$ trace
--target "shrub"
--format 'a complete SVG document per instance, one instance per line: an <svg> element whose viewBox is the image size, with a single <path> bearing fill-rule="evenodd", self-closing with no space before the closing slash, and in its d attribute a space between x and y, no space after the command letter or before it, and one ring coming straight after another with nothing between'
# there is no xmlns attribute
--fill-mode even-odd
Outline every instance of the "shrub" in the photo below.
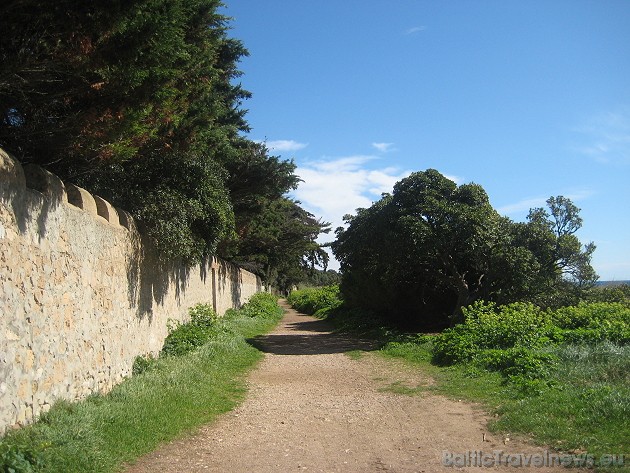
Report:
<svg viewBox="0 0 630 473"><path fill-rule="evenodd" d="M532 394L539 392L545 384L544 380L548 377L556 360L556 356L544 350L557 335L551 323L550 314L542 311L531 303L515 303L499 307L494 304L480 301L464 309L465 322L445 331L433 340L433 361L439 364L449 365L459 363L470 363L475 367L500 372L506 379Z"/></svg>
<svg viewBox="0 0 630 473"><path fill-rule="evenodd" d="M331 311L341 306L342 301L338 284L317 288L310 288L294 291L288 296L288 302L297 310L304 313L314 315L321 317L325 317Z"/></svg>
<svg viewBox="0 0 630 473"><path fill-rule="evenodd" d="M594 303L582 303L576 306L560 308L552 314L552 321L561 331L563 340L570 343L583 343L592 344L607 340L621 344L630 344L630 307L622 303L596 302Z"/></svg>
<svg viewBox="0 0 630 473"><path fill-rule="evenodd" d="M598 350L585 350L592 359L597 353L606 353L604 365L612 367L610 353L605 350L604 342L622 345L630 343L630 309L621 303L583 303L577 306L565 307L552 312L545 312L529 303L516 303L499 307L491 303L478 302L464 309L465 322L444 332L435 338L433 345L433 360L439 364L449 365L459 363L469 363L477 367L501 372L507 379L529 391L536 392L550 375L560 357L564 364L571 351L570 347L576 344L598 345ZM558 351L556 344L566 348ZM533 379L541 382L532 383Z"/></svg>
<svg viewBox="0 0 630 473"><path fill-rule="evenodd" d="M182 355L189 352L206 343L212 332L211 330L218 317L212 308L206 304L198 304L189 309L190 318L190 322L184 324L177 322L169 323L169 333L165 340L161 353L166 356L173 355Z"/></svg>
<svg viewBox="0 0 630 473"><path fill-rule="evenodd" d="M140 355L135 358L132 369L132 374L137 375L149 370L154 366L157 360L151 353L147 355Z"/></svg>
<svg viewBox="0 0 630 473"><path fill-rule="evenodd" d="M441 364L449 364L470 361L483 349L508 349L516 347L531 349L544 347L550 340L550 336L553 332L550 322L549 315L530 303L515 303L499 307L492 303L480 301L463 310L465 322L445 331L435 339L433 348L434 360Z"/></svg>
<svg viewBox="0 0 630 473"><path fill-rule="evenodd" d="M5 473L33 473L39 470L42 465L42 453L34 448L34 446L13 444L7 444L0 441L0 472Z"/></svg>
<svg viewBox="0 0 630 473"><path fill-rule="evenodd" d="M278 316L282 313L282 309L278 305L276 296L269 293L261 292L252 296L248 302L240 310L241 312L250 317L255 317L274 318Z"/></svg>
<svg viewBox="0 0 630 473"><path fill-rule="evenodd" d="M216 322L217 318L217 314L209 304L199 303L189 309L189 314L191 319L191 323L197 326L202 327L210 327Z"/></svg>

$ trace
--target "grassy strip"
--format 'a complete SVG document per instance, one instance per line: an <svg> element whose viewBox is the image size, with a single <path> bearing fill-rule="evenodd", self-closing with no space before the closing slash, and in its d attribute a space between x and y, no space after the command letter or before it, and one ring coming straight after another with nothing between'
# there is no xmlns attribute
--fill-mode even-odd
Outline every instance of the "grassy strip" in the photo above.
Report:
<svg viewBox="0 0 630 473"><path fill-rule="evenodd" d="M10 464L14 472L118 472L123 465L153 450L161 443L171 440L233 408L245 395L243 376L263 355L244 340L269 331L281 317L282 311L267 293L255 297L251 304L238 311L230 311L214 325L209 341L197 349L182 356L165 356L151 362L144 372L123 382L106 395L95 395L78 403L58 402L34 424L8 434L0 443L0 471L9 472Z"/></svg>
<svg viewBox="0 0 630 473"><path fill-rule="evenodd" d="M489 428L495 431L524 435L536 442L562 452L592 455L596 463L606 454L624 455L624 466L597 469L599 471L630 472L630 346L628 342L628 313L621 306L597 305L568 308L552 314L543 314L528 305L507 307L498 312L490 307L479 307L477 315L467 324L438 336L403 334L388 327L372 315L344 308L340 299L328 304L334 288L301 290L288 298L299 307L326 317L342 331L350 331L377 339L382 345L380 352L383 356L402 358L426 372L436 380L436 385L422 388L451 397L482 403L494 416Z"/></svg>
<svg viewBox="0 0 630 473"><path fill-rule="evenodd" d="M424 337L420 340L387 342L379 352L385 356L402 358L428 373L436 380L436 384L425 389L453 398L482 403L494 417L489 426L492 431L525 435L535 442L562 452L591 454L596 461L606 454L625 454L625 466L606 469L602 468L597 471L630 472L630 424L628 420L630 389L626 381L615 380L603 381L599 375L589 376L589 372L598 372L598 361L565 357L550 377L550 383L541 387L537 392L525 391L517 384L510 383L497 371L481 370L473 364L442 366L433 365L432 343ZM613 360L612 364L630 366L630 349L615 347L624 353ZM599 347L581 347L585 356L603 349ZM558 353L561 357L561 351L574 348L559 348Z"/></svg>

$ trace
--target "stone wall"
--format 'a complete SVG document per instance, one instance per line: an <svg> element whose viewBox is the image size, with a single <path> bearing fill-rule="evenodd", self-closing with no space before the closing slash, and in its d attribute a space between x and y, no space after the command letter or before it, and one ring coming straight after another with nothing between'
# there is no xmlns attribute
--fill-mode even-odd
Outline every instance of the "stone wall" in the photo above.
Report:
<svg viewBox="0 0 630 473"><path fill-rule="evenodd" d="M190 269L182 265L160 263L129 214L76 186L64 183L55 176L36 166L22 166L0 149L0 434L8 427L28 423L58 399L78 400L93 392L105 392L131 373L133 361L138 354L158 353L166 336L168 319L186 321L188 314L187 309L199 302L212 304L220 315L230 308L240 306L262 288L260 280L254 275L218 259L210 259Z"/></svg>

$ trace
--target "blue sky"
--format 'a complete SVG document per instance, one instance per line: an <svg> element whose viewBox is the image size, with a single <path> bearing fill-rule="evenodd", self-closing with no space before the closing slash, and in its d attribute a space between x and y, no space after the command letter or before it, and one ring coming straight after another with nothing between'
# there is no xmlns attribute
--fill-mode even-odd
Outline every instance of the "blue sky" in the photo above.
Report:
<svg viewBox="0 0 630 473"><path fill-rule="evenodd" d="M483 186L496 210L514 220L523 220L531 207L543 206L548 196L563 195L574 200L585 222L578 235L584 243L594 241L598 247L592 261L602 280L630 278L630 0L515 1L495 0L430 1L410 0L226 0L225 13L233 18L231 35L243 41L251 55L241 61L242 85L254 95L246 104L252 140L265 140L273 155L294 159L303 182L294 195L308 210L338 227L344 214L368 206L408 173L433 167L459 183L474 182Z"/></svg>

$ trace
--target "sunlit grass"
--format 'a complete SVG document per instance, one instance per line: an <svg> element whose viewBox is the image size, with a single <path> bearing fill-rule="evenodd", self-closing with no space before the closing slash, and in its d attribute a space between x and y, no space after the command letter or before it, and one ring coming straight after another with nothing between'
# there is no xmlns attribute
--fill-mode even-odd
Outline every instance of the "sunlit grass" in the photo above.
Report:
<svg viewBox="0 0 630 473"><path fill-rule="evenodd" d="M11 433L0 442L0 461L4 452L14 457L14 464L21 456L34 458L33 462L24 462L25 467L15 471L33 471L67 473L110 472L119 471L121 465L155 449L158 445L182 435L232 409L246 394L244 375L263 355L246 342L246 338L267 332L278 322L282 312L277 306L273 312L257 317L249 311L234 311L219 322L210 341L198 349L183 356L162 357L152 363L150 369L123 382L106 395L95 395L78 403L59 402L35 424ZM35 469L28 469L28 463L40 465Z"/></svg>

